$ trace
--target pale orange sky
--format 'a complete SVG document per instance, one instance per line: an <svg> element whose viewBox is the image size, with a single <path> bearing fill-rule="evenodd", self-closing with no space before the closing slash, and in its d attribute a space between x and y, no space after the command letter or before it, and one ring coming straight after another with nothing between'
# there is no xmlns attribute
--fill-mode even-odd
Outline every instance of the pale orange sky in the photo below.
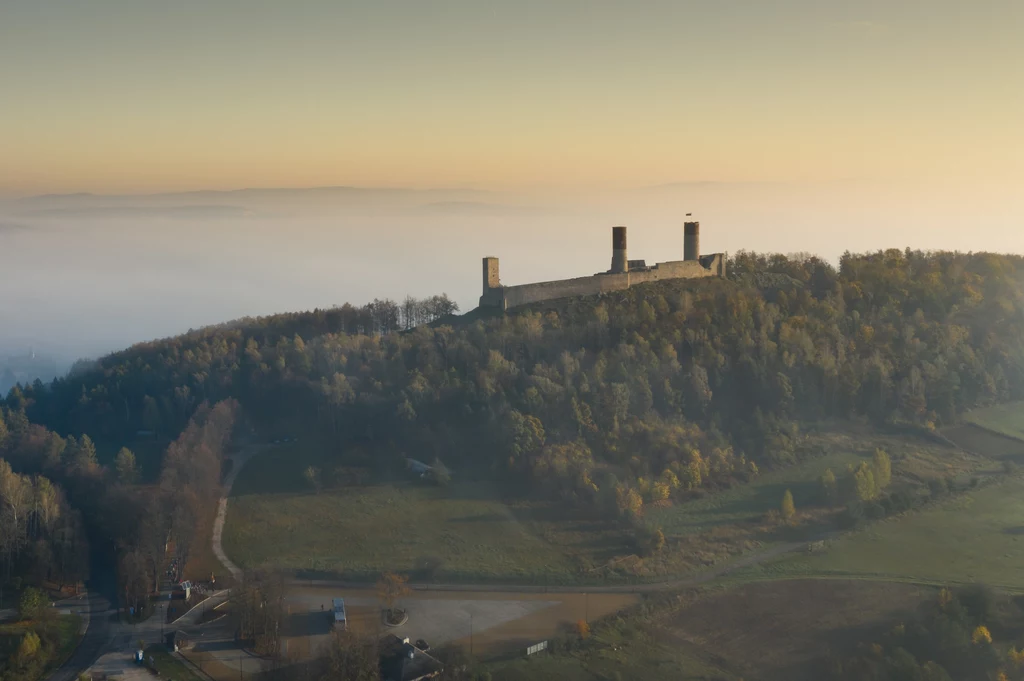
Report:
<svg viewBox="0 0 1024 681"><path fill-rule="evenodd" d="M753 0L612 2L601 0L305 2L285 3L110 0L76 4L7 0L0 5L0 192L12 196L51 192L124 193L245 187L326 185L564 189L620 188L693 180L815 182L849 179L971 188L1024 185L1024 7L1020 0L861 0Z"/></svg>

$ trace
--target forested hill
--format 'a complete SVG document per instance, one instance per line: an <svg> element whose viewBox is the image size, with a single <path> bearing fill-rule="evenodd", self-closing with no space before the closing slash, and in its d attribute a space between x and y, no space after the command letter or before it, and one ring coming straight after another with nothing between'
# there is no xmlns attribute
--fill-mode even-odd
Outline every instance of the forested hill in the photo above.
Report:
<svg viewBox="0 0 1024 681"><path fill-rule="evenodd" d="M818 259L740 253L731 260L729 280L664 282L597 297L555 301L496 316L453 317L437 306L411 322L436 320L402 332L403 306L392 302L252 320L136 346L53 383L11 390L6 407L61 433L85 433L104 441L126 440L141 429L174 438L200 403L235 396L257 423L276 424L308 434L320 433L342 448L397 459L403 452L456 465L563 479L570 494L597 488L590 477L603 469L629 476L685 475L694 459L717 461L721 471L791 460L800 423L830 417L864 417L880 423L901 421L928 427L950 422L969 407L1024 397L1024 257L1002 255L889 251L843 257L838 269Z"/></svg>

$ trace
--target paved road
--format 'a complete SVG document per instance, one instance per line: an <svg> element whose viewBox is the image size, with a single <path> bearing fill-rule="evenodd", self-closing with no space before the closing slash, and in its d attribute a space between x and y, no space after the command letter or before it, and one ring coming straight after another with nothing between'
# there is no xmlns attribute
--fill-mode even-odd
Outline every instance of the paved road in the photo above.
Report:
<svg viewBox="0 0 1024 681"><path fill-rule="evenodd" d="M111 618L114 613L110 601L98 590L88 591L84 598L61 601L56 606L62 609L70 609L72 613L80 615L88 628L79 646L65 664L49 676L49 681L74 681L98 659L110 642L111 636Z"/></svg>

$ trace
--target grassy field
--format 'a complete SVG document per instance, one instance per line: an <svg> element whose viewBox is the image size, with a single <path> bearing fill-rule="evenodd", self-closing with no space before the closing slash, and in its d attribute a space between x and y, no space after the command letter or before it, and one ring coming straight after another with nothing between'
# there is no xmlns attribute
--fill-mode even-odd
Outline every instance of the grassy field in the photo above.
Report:
<svg viewBox="0 0 1024 681"><path fill-rule="evenodd" d="M958 475L982 465L983 459L962 454L950 447L900 435L882 435L857 426L831 427L807 436L805 463L754 478L751 482L673 506L647 509L647 521L662 528L667 538L666 550L644 560L636 558L628 528L580 515L557 505L506 499L488 483L459 481L444 490L409 479L387 484L360 484L314 493L301 474L307 465L325 466L312 442L275 447L251 460L235 482L224 534L225 551L242 567L270 565L313 574L340 575L350 578L373 578L385 569L410 573L416 580L473 581L525 581L550 584L609 581L648 581L693 572L775 544L812 538L833 528L832 513L819 507L818 477L829 467L839 476L848 466L870 458L877 446L891 453L894 463L894 485L923 487L929 479ZM792 489L802 521L794 528L765 522L766 512L778 508L785 489Z"/></svg>
<svg viewBox="0 0 1024 681"><path fill-rule="evenodd" d="M876 448L887 450L893 461L893 489L924 490L931 479L963 478L973 471L997 468L988 458L962 453L949 446L903 435L878 433L867 428L846 425L841 427L833 426L808 434L804 447L810 455L802 464L762 474L748 483L714 493L700 499L648 511L647 520L663 528L668 541L666 549L646 563L651 572L661 575L681 574L729 561L741 554L782 544L813 539L835 529L835 512L822 506L819 478L828 467L839 477L848 467L871 459ZM793 493L799 521L794 527L780 526L765 520L767 512L778 509L787 488Z"/></svg>
<svg viewBox="0 0 1024 681"><path fill-rule="evenodd" d="M822 453L796 466L760 475L747 484L713 494L701 499L662 509L653 509L649 514L650 519L660 525L667 534L679 536L703 532L724 526L756 522L769 510L778 508L785 491L791 489L797 509L815 506L821 503L820 478L826 469L831 469L836 476L841 476L849 466L855 466L862 461L870 461L876 448L885 449L893 459L894 486L916 486L932 478L955 476L984 464L982 459L963 455L948 447L905 437L875 433L863 428L833 429L808 435L806 447Z"/></svg>
<svg viewBox="0 0 1024 681"><path fill-rule="evenodd" d="M1008 437L1024 441L1024 402L1013 402L1000 405L974 410L965 415L965 421Z"/></svg>
<svg viewBox="0 0 1024 681"><path fill-rule="evenodd" d="M646 681L650 679L671 679L681 681L742 681L738 674L728 669L726 662L694 645L661 637L641 626L627 626L622 628L598 631L584 646L572 651L543 652L526 659L520 658L497 661L486 665L494 681L606 681L610 679L625 681Z"/></svg>
<svg viewBox="0 0 1024 681"><path fill-rule="evenodd" d="M827 551L817 554L793 554L774 563L744 569L737 573L736 578L795 576L844 576L915 581L931 583L967 583L980 582L1013 589L1024 589L1024 479L1014 478L955 496L933 507L884 521L830 542Z"/></svg>
<svg viewBox="0 0 1024 681"><path fill-rule="evenodd" d="M824 655L850 649L866 636L885 631L898 622L909 621L922 604L936 598L936 589L904 584L885 584L853 580L795 580L743 585L732 589L705 592L689 605L657 621L652 629L657 640L664 646L694 646L720 661L727 661L734 673L743 678L776 681L816 678L815 672Z"/></svg>
<svg viewBox="0 0 1024 681"><path fill-rule="evenodd" d="M309 492L271 495L242 494L231 498L223 539L226 552L243 567L271 564L291 569L372 578L387 570L419 574L429 565L447 578L472 580L525 579L555 583L573 580L574 566L566 552L529 532L502 503L484 497L479 490L440 489L413 483L351 487L319 494ZM248 469L238 479L242 483Z"/></svg>
<svg viewBox="0 0 1024 681"><path fill-rule="evenodd" d="M62 615L57 618L56 622L58 638L57 646L43 666L38 667L39 678L45 677L47 672L58 667L72 655L81 638L81 618L76 615ZM36 630L39 625L33 622L14 622L0 625L0 659L6 659L15 652L26 632Z"/></svg>
<svg viewBox="0 0 1024 681"><path fill-rule="evenodd" d="M159 678L171 679L175 681L203 681L203 677L193 671L190 666L173 655L162 645L155 645L146 649L145 654L146 661L153 660L152 668L156 671Z"/></svg>
<svg viewBox="0 0 1024 681"><path fill-rule="evenodd" d="M776 681L814 678L826 654L848 651L864 638L887 631L897 623L910 621L922 605L937 598L936 589L905 584L885 584L856 580L793 580L748 584L729 589L715 588L685 592L656 606L646 615L637 612L595 624L591 640L567 650L563 644L529 659L505 659L486 664L495 681L545 680L584 681L665 679L738 681L743 678Z"/></svg>

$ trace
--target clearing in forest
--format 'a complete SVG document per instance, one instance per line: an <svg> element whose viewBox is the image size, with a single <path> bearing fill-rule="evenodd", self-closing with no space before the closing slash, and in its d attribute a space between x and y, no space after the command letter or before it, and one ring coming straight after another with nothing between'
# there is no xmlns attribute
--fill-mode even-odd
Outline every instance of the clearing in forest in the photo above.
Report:
<svg viewBox="0 0 1024 681"><path fill-rule="evenodd" d="M233 487L223 539L226 553L243 568L269 564L304 573L370 580L386 570L405 572L416 581L469 582L527 582L537 584L655 581L689 574L771 546L816 537L834 528L834 512L821 506L819 478L827 466L840 476L847 466L869 459L878 446L893 456L894 485L922 487L928 479L959 474L978 466L981 459L926 440L898 435L880 435L866 428L829 428L808 435L803 462L778 471L765 473L729 489L704 492L702 497L646 510L645 521L664 530L666 546L655 555L638 558L633 534L626 526L553 503L504 499L492 483L457 480L444 489L411 479L387 484L349 484L316 493L301 474L307 463L319 456L311 443L279 445L251 459ZM793 491L800 520L795 528L765 521L766 513L778 508L786 488Z"/></svg>

